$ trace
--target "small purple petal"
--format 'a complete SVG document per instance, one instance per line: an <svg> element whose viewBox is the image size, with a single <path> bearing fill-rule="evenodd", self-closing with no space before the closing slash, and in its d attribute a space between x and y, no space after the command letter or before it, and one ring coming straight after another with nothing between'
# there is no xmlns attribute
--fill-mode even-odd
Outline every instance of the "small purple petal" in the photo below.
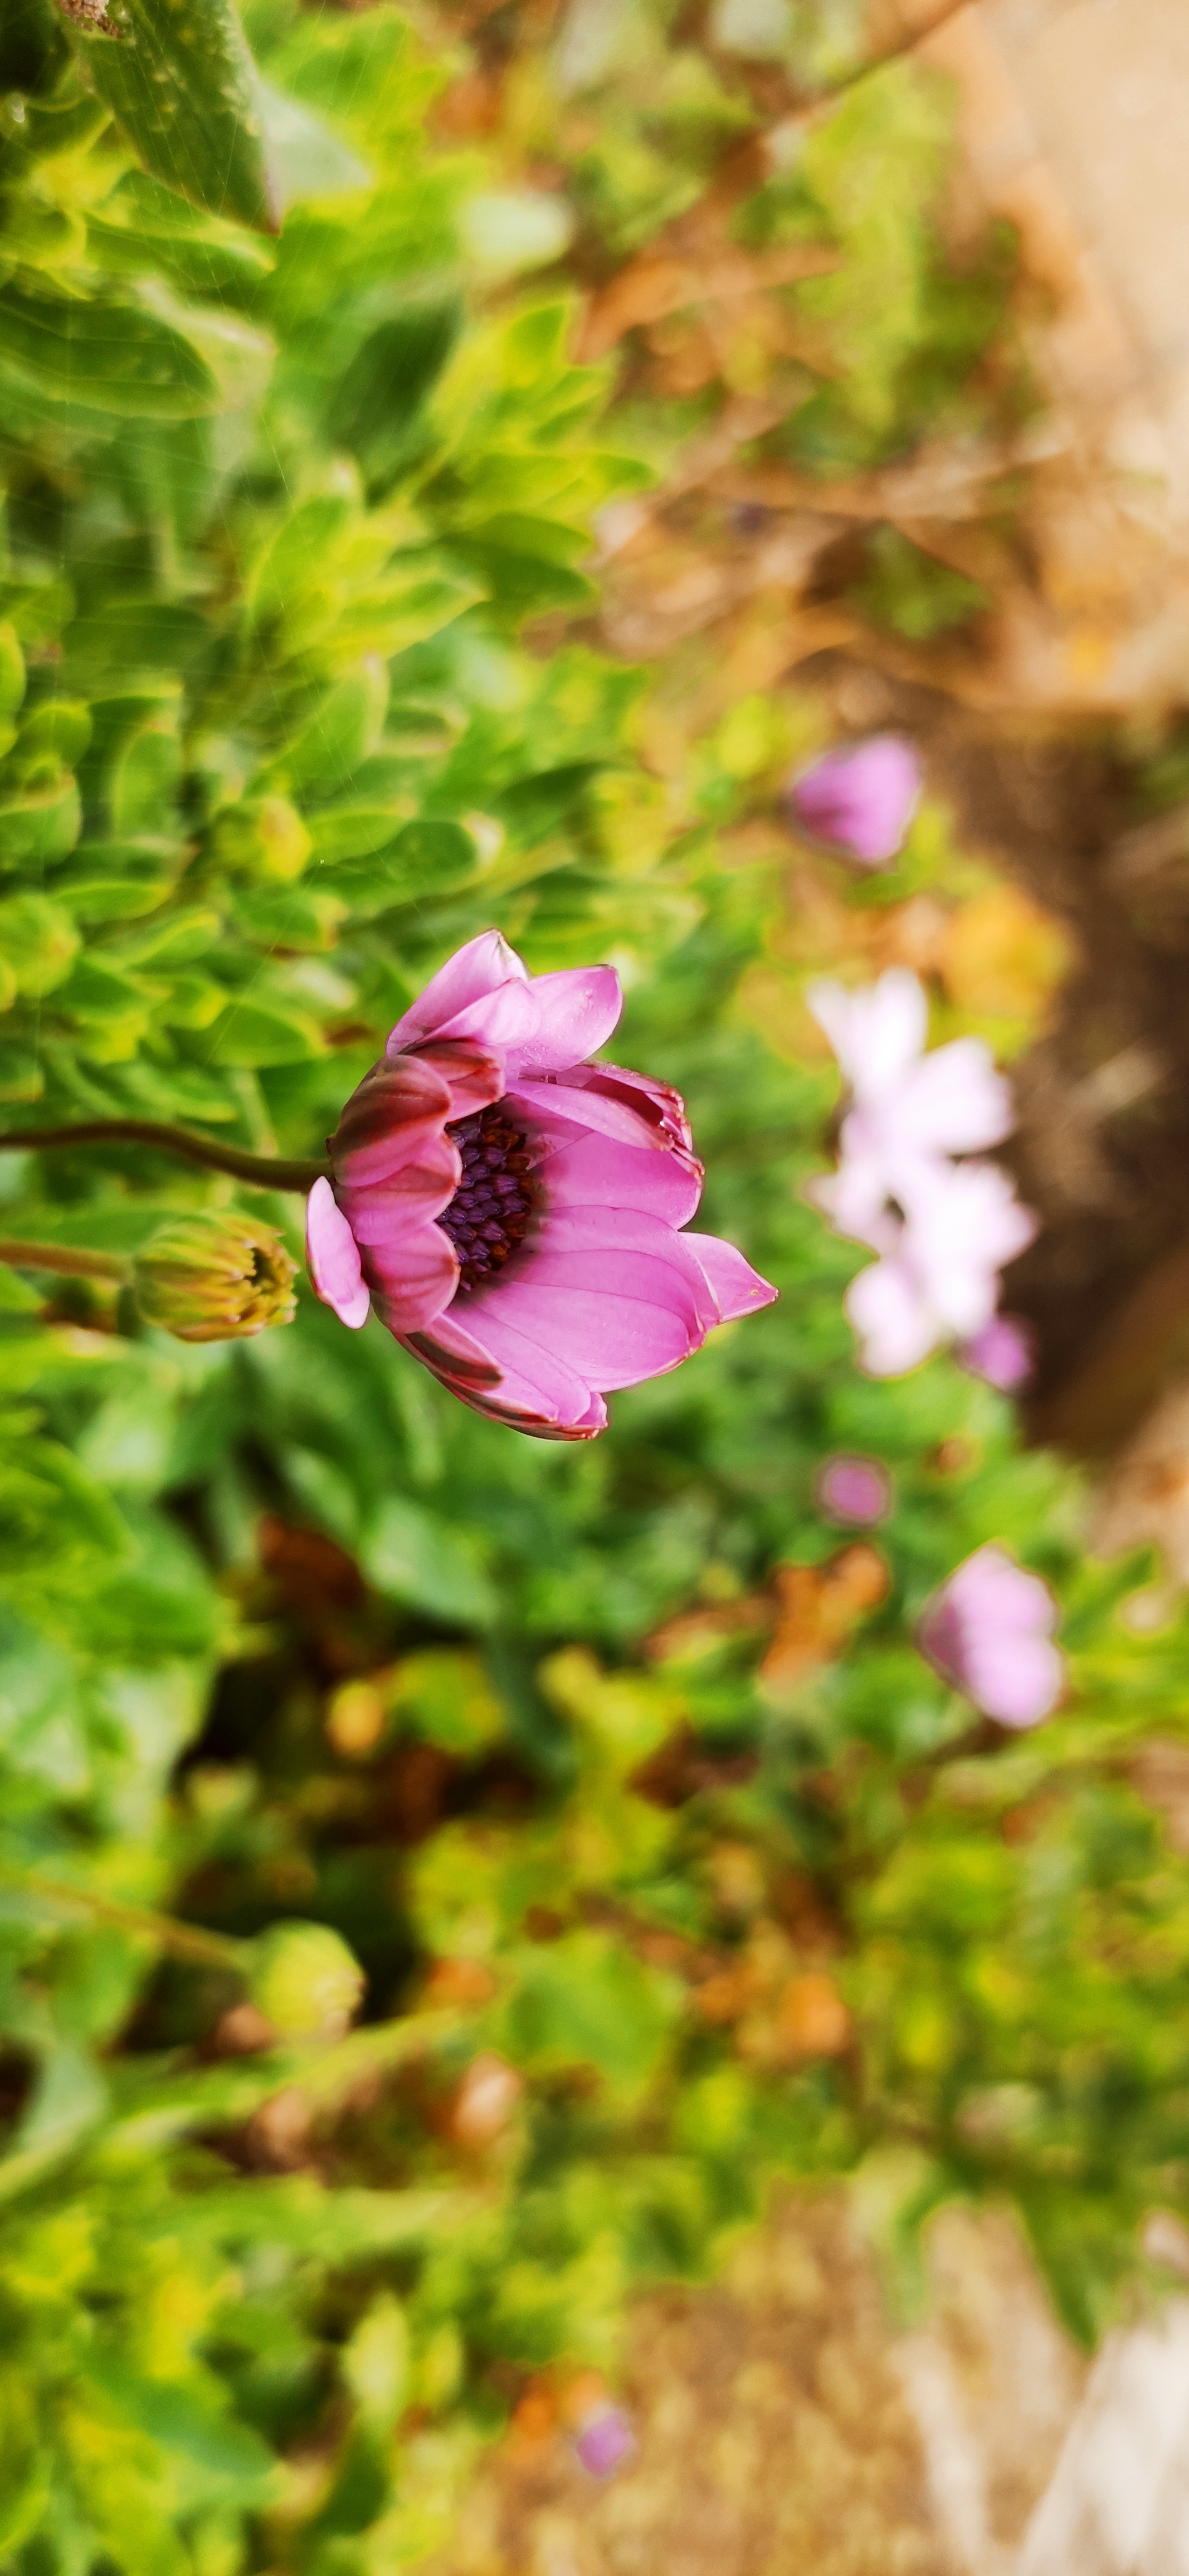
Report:
<svg viewBox="0 0 1189 2576"><path fill-rule="evenodd" d="M815 1480L815 1500L824 1517L844 1525L871 1526L886 1518L892 1507L892 1483L887 1471L878 1461L858 1455L840 1453L825 1462Z"/></svg>
<svg viewBox="0 0 1189 2576"><path fill-rule="evenodd" d="M966 1369L1002 1392L1015 1392L1026 1386L1033 1376L1035 1364L1035 1339L1031 1328L1023 1319L1008 1315L994 1315L983 1328L962 1346L958 1356Z"/></svg>
<svg viewBox="0 0 1189 2576"><path fill-rule="evenodd" d="M636 2449L634 2433L626 2415L618 2408L606 2406L588 2418L581 2428L574 2445L579 2461L592 2477L603 2480L616 2472Z"/></svg>
<svg viewBox="0 0 1189 2576"><path fill-rule="evenodd" d="M791 782L787 792L794 819L816 839L867 867L887 867L900 851L921 791L921 767L911 744L899 735L884 735L828 753Z"/></svg>

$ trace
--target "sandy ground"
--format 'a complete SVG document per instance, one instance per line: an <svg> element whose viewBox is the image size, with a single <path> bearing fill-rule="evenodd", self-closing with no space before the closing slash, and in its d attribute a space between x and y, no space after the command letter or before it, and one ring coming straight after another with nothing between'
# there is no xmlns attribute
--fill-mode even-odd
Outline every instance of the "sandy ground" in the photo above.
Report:
<svg viewBox="0 0 1189 2576"><path fill-rule="evenodd" d="M640 2302L631 2328L622 2390L640 2445L634 2461L601 2486L584 2472L564 2431L547 2431L535 2449L513 2438L493 2459L469 2499L452 2549L434 2563L433 2576L766 2576L998 2576L1008 2576L1079 2404L1086 2366L1061 2337L1010 2224L997 2215L946 2214L931 2235L928 2326L894 2331L870 2254L845 2196L787 2200L768 2226L741 2245L721 2284L706 2290L666 2290Z"/></svg>

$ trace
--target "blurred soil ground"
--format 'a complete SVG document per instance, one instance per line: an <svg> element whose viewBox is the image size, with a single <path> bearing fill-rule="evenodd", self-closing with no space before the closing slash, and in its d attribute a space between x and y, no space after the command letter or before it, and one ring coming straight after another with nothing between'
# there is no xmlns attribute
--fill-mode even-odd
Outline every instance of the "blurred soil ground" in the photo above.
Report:
<svg viewBox="0 0 1189 2576"><path fill-rule="evenodd" d="M639 2436L636 2460L600 2487L582 2468L565 2433L546 2422L535 2442L511 2434L468 2500L453 2547L433 2565L432 2576L691 2576L963 2576L1006 2576L1077 2408L1086 2367L1060 2334L1010 2224L998 2216L948 2212L931 2231L929 2327L895 2334L872 2260L845 2196L785 2200L766 2228L745 2240L714 2289L661 2291L637 2306L625 2355L623 2389Z"/></svg>

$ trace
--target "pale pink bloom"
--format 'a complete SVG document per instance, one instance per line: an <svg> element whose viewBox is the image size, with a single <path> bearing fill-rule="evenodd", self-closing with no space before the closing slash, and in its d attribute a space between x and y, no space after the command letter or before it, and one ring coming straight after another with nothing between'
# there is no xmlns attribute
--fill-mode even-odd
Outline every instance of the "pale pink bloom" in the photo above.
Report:
<svg viewBox="0 0 1189 2576"><path fill-rule="evenodd" d="M977 1152L1006 1138L1014 1122L1010 1090L981 1039L961 1038L924 1055L928 1003L919 980L905 969L890 969L872 985L854 992L828 980L809 986L806 1001L829 1039L851 1091L852 1105L841 1125L838 1173L814 1184L813 1195L838 1231L881 1251L888 1245L879 1220L887 1199L903 1200L919 1172L941 1156Z"/></svg>
<svg viewBox="0 0 1189 2576"><path fill-rule="evenodd" d="M871 1526L883 1520L892 1508L892 1481L881 1462L860 1455L840 1453L825 1461L815 1480L815 1500L824 1517L839 1523L854 1526Z"/></svg>
<svg viewBox="0 0 1189 2576"><path fill-rule="evenodd" d="M993 1542L978 1549L940 1587L926 1607L916 1631L920 1650L937 1671L986 1715L1009 1727L1028 1728L1049 1715L1060 1697L1065 1677L1064 1659L1052 1640L1058 1609L1046 1583L1026 1571Z"/></svg>
<svg viewBox="0 0 1189 2576"><path fill-rule="evenodd" d="M832 751L820 758L793 780L787 793L795 820L814 838L867 867L888 866L900 850L919 799L922 778L918 758L910 743L899 735L883 735Z"/></svg>
<svg viewBox="0 0 1189 2576"><path fill-rule="evenodd" d="M621 2408L604 2402L583 2420L574 2445L577 2455L584 2468L595 2478L604 2479L614 2474L636 2450L635 2437L629 2420Z"/></svg>
<svg viewBox="0 0 1189 2576"><path fill-rule="evenodd" d="M875 1375L892 1375L917 1365L943 1338L976 1336L991 1321L997 1300L999 1268L1031 1241L1036 1224L1001 1171L986 1163L951 1160L1001 1140L1012 1128L1011 1093L982 1040L960 1038L926 1055L927 1001L919 980L896 968L856 993L829 981L810 986L806 999L829 1038L850 1087L853 1102L840 1126L838 1170L811 1184L810 1193L837 1231L875 1250L882 1258L853 1282L844 1303L863 1344L864 1365Z"/></svg>
<svg viewBox="0 0 1189 2576"><path fill-rule="evenodd" d="M1035 1338L1030 1326L1020 1317L995 1314L984 1327L963 1345L958 1355L965 1368L1002 1392L1015 1392L1028 1384L1035 1368Z"/></svg>
<svg viewBox="0 0 1189 2576"><path fill-rule="evenodd" d="M569 969L533 978L497 932L485 932L454 954L392 1030L384 1056L350 1098L328 1147L332 1173L310 1191L306 1237L314 1289L352 1327L365 1321L370 1296L384 1325L465 1403L499 1421L544 1438L588 1439L606 1426L605 1393L672 1369L701 1345L712 1326L768 1304L776 1293L727 1241L684 1230L697 1208L703 1178L680 1097L665 1084L588 1059L615 1029L623 998L612 968Z"/></svg>
<svg viewBox="0 0 1189 2576"><path fill-rule="evenodd" d="M861 1340L864 1366L875 1376L896 1375L917 1365L938 1343L953 1336L973 1337L991 1321L997 1300L999 1268L1026 1247L1036 1231L1036 1220L1016 1198L1008 1177L992 1164L974 1163L921 1165L902 1185L902 1215L882 1217L883 1257L857 1276L846 1293L845 1310Z"/></svg>

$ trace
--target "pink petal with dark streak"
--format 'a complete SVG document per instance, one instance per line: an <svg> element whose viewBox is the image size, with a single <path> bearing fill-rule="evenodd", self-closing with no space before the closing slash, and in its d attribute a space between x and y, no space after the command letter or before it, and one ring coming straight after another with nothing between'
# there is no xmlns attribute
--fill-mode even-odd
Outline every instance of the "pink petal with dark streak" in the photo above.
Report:
<svg viewBox="0 0 1189 2576"><path fill-rule="evenodd" d="M433 1221L416 1224L401 1233L398 1242L361 1246L362 1265L382 1321L393 1332L402 1336L429 1325L449 1304L458 1286L459 1266L447 1234Z"/></svg>
<svg viewBox="0 0 1189 2576"><path fill-rule="evenodd" d="M472 1039L437 1039L426 1042L417 1049L417 1060L430 1066L449 1086L448 1120L452 1122L468 1116L497 1101L504 1091L504 1068L499 1058L483 1051Z"/></svg>
<svg viewBox="0 0 1189 2576"><path fill-rule="evenodd" d="M408 1054L369 1073L346 1104L329 1147L335 1177L358 1189L387 1179L408 1162L416 1160L423 1145L438 1132L450 1113L451 1086L434 1064Z"/></svg>

